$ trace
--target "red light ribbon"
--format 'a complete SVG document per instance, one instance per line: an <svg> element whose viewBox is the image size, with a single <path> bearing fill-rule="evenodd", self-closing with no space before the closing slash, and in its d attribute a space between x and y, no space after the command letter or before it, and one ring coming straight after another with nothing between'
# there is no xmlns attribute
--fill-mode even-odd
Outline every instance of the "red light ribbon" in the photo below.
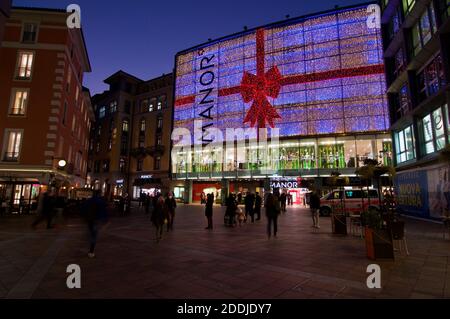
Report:
<svg viewBox="0 0 450 319"><path fill-rule="evenodd" d="M254 102L247 113L243 123L250 123L253 128L257 122L258 124L258 128L265 128L267 122L273 129L275 126L274 119L281 118L274 107L268 102L268 97L277 98L280 92L281 88L282 75L276 66L272 67L265 74L264 29L258 29L256 35L257 57L257 74L255 75L244 71L244 73L240 88L241 94L245 103Z"/></svg>

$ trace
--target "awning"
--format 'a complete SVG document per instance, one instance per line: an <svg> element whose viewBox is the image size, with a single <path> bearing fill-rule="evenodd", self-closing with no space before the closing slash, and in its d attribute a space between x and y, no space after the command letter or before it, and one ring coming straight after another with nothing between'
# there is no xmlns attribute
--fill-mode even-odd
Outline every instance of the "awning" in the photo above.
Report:
<svg viewBox="0 0 450 319"><path fill-rule="evenodd" d="M148 188L161 188L162 186L162 182L160 178L152 178L144 179L138 178L140 179L135 179L133 186L136 186Z"/></svg>

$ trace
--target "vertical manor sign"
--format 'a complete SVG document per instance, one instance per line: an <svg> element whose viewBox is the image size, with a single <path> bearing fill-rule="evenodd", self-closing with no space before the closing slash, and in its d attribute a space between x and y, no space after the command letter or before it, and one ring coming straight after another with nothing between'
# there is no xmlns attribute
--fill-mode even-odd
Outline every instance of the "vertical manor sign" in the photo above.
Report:
<svg viewBox="0 0 450 319"><path fill-rule="evenodd" d="M198 57L196 65L197 72L196 83L196 91L195 111L197 115L197 119L201 121L201 127L197 128L202 130L201 141L198 140L194 142L196 143L205 145L213 142L209 135L207 130L213 127L217 116L218 81L217 79L218 65L217 61L218 57L217 52L212 52L201 49L198 52Z"/></svg>

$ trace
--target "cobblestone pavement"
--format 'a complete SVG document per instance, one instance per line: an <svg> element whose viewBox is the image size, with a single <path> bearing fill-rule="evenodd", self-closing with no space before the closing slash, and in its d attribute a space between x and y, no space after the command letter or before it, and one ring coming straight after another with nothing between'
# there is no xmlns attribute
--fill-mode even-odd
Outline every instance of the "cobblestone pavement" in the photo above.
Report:
<svg viewBox="0 0 450 319"><path fill-rule="evenodd" d="M30 227L33 217L0 217L0 298L174 298L181 299L208 298L281 299L304 298L450 298L450 240L443 240L441 225L406 218L407 240L411 256L397 253L395 261L377 261L382 270L382 289L371 290L366 287L366 267L372 263L365 255L365 241L356 236L332 236L330 218L321 218L321 230L313 231L308 209L291 208L279 220L279 236L269 240L265 233L266 219L231 229L223 226L223 207L215 207L215 228L211 231L205 230L206 223L202 206L191 205L178 207L174 233L165 233L162 242L156 243L154 230L147 215L135 207L131 216L111 218L110 223L101 229L95 259L87 258L87 239L86 226L78 218L60 219L55 229L47 230L43 226L34 232ZM66 267L71 264L80 264L82 289L68 289L66 285Z"/></svg>

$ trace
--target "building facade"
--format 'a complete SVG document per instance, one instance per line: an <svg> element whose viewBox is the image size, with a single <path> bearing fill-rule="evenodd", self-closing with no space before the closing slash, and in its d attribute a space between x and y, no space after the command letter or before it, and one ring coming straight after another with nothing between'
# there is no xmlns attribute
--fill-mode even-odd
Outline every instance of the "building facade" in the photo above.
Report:
<svg viewBox="0 0 450 319"><path fill-rule="evenodd" d="M176 57L174 129L180 129L180 136L173 141L174 151L172 170L174 180L185 186L186 201L199 201L201 193L214 193L220 202L230 192L265 192L281 186L293 195L294 202L300 203L305 196L300 181L309 180L319 188L325 187L326 179L334 171L356 179L355 170L370 157L391 166L392 140L388 131L390 124L386 93L381 28L369 23L368 5L360 5L292 19L231 35L178 53ZM267 129L267 136L273 136L278 128L279 145L251 144L256 140L261 140L257 129ZM230 129L254 130L251 134L229 135L225 132ZM183 130L189 134L188 143L181 137Z"/></svg>
<svg viewBox="0 0 450 319"><path fill-rule="evenodd" d="M9 18L11 5L11 0L0 0L0 46L3 38L4 30L4 29L7 19Z"/></svg>
<svg viewBox="0 0 450 319"><path fill-rule="evenodd" d="M450 0L398 0L396 1L382 1L382 21L388 90L395 154L394 159L397 170L396 185L400 208L406 213L419 217L437 219L450 211L450 169L448 164L439 160L440 155L450 143L450 118L449 113L450 91L450 51Z"/></svg>
<svg viewBox="0 0 450 319"><path fill-rule="evenodd" d="M40 190L51 185L68 194L71 189L84 187L86 182L89 135L91 122L94 118L90 103L90 94L82 85L84 73L91 70L85 42L81 29L68 29L66 24L67 14L64 10L24 8L14 7L6 24L5 33L1 49L0 80L0 144L0 196L15 210L20 205L34 205Z"/></svg>
<svg viewBox="0 0 450 319"><path fill-rule="evenodd" d="M172 74L164 75L158 78L147 81L141 80L120 70L104 81L110 86L109 90L93 97L97 120L91 134L91 165L90 182L97 189L101 189L104 195L109 198L128 194L135 199L140 197L141 192L150 193L157 191L166 191L170 190L169 167L170 135L172 122L172 97L173 93Z"/></svg>

